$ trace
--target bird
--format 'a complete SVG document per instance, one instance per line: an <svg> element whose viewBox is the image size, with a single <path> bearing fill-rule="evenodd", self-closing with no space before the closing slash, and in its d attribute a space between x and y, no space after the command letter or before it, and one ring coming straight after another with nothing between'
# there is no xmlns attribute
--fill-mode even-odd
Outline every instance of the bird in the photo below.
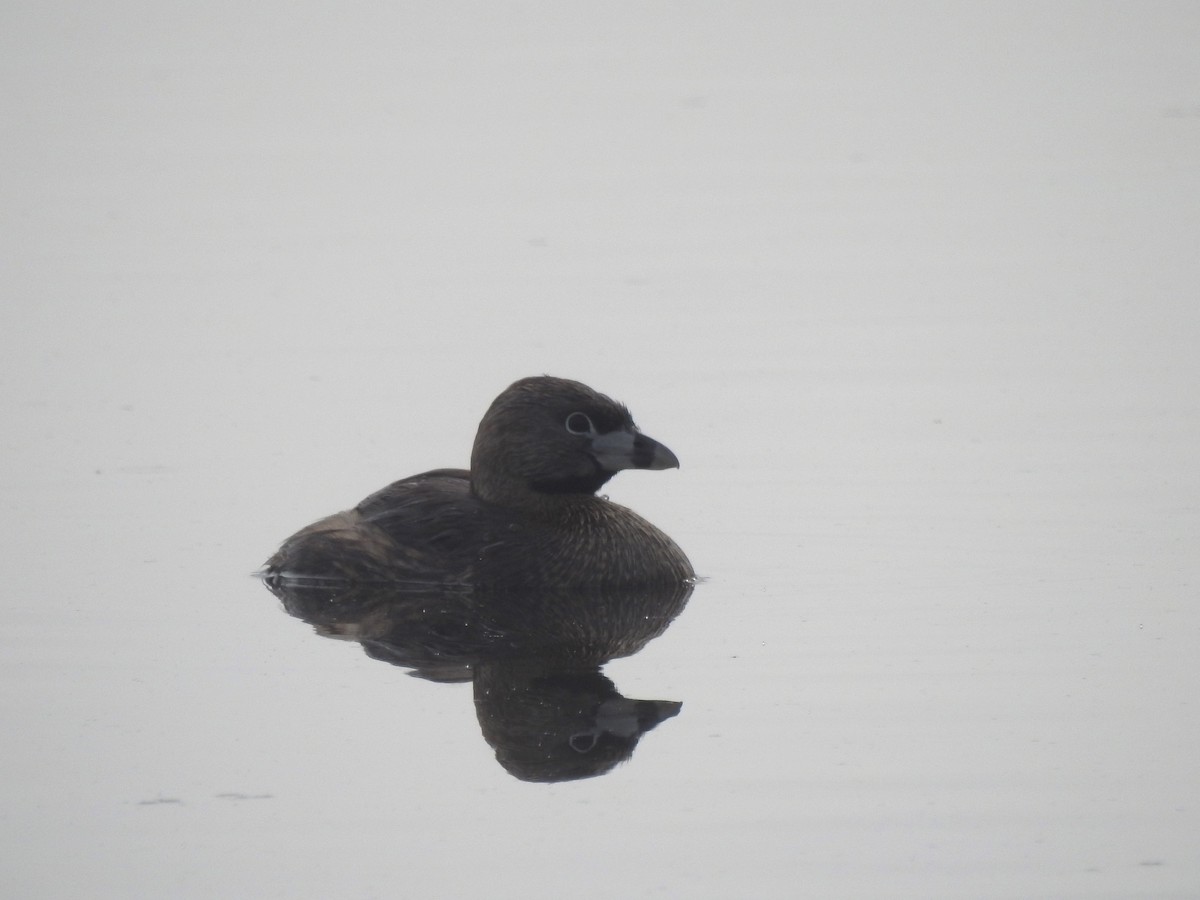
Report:
<svg viewBox="0 0 1200 900"><path fill-rule="evenodd" d="M480 421L467 469L436 469L393 482L353 507L317 521L285 540L260 573L270 587L289 582L404 585L415 588L537 592L667 586L696 580L692 564L676 543L648 520L596 493L617 473L626 469L662 470L679 467L678 457L667 447L639 431L627 407L577 381L545 375L518 379L495 398Z"/></svg>

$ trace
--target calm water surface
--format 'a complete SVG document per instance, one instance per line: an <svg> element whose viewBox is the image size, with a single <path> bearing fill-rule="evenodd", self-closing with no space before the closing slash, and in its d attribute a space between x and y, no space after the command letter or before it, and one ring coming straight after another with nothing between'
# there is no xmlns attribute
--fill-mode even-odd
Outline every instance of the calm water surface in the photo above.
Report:
<svg viewBox="0 0 1200 900"><path fill-rule="evenodd" d="M1200 894L1198 643L1200 255L1200 16L1190 4L1018 6L644 8L586 13L549 5L303 9L223 5L6 11L0 38L6 121L0 379L6 578L0 708L4 722L0 890L11 897L635 897L1184 898ZM680 471L622 473L608 492L673 535L706 578L664 635L603 669L623 697L672 703L627 760L600 777L550 784L523 782L499 764L468 684L423 680L290 616L250 573L296 528L408 473L465 464L476 423L493 396L513 379L542 371L579 379L628 403L641 427L679 453Z"/></svg>

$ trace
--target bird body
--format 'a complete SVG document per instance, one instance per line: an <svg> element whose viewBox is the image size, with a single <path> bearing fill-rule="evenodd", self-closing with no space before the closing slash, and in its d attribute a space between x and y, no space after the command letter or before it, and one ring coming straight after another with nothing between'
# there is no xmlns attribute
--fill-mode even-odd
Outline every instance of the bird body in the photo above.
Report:
<svg viewBox="0 0 1200 900"><path fill-rule="evenodd" d="M667 535L633 511L594 494L612 475L624 468L660 469L679 466L673 452L638 431L625 407L577 382L544 376L519 380L497 397L481 421L471 456L471 469L439 469L402 479L367 497L354 508L322 519L291 536L267 563L266 578L333 579L356 583L398 583L426 587L466 586L502 589L614 588L678 583L695 577L689 560Z"/></svg>

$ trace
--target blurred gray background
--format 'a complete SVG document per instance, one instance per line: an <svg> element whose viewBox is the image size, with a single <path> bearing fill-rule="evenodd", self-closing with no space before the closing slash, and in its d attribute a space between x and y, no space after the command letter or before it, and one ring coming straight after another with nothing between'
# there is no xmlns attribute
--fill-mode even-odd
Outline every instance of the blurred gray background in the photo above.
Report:
<svg viewBox="0 0 1200 900"><path fill-rule="evenodd" d="M0 891L11 897L613 897L1185 898L1200 891L1197 687L1200 397L1200 6L1181 3L126 3L9 5L0 11L0 285L4 590L0 699L6 733L0 802ZM708 578L668 634L608 672L626 694L683 700L682 713L647 737L632 761L601 780L554 786L520 784L503 773L479 735L468 687L425 684L288 619L250 574L292 530L407 473L465 464L478 416L509 381L541 371L579 379L628 403L641 426L681 456L679 473L621 475L609 492L671 533Z"/></svg>

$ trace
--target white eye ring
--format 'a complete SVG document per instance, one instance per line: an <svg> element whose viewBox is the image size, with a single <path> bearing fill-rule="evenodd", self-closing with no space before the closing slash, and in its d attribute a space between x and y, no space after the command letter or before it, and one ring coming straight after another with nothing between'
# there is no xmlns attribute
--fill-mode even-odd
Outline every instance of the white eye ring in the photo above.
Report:
<svg viewBox="0 0 1200 900"><path fill-rule="evenodd" d="M573 412L566 417L565 426L568 432L578 435L584 435L594 432L594 427L592 422L586 414L579 412Z"/></svg>
<svg viewBox="0 0 1200 900"><path fill-rule="evenodd" d="M593 750L598 742L600 734L598 728L593 730L581 732L574 734L568 739L568 743L571 749L581 754L585 754Z"/></svg>

